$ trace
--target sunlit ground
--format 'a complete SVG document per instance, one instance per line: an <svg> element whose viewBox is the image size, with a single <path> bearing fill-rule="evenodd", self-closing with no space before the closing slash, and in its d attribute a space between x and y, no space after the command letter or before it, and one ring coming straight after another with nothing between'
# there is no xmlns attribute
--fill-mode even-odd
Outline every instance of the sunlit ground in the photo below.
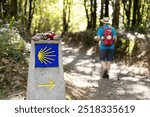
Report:
<svg viewBox="0 0 150 117"><path fill-rule="evenodd" d="M98 61L98 57L97 56L94 60L93 57L92 52L92 48L87 51L86 51L81 48L73 48L68 46L63 43L62 44L63 61L64 69L64 76L66 85L66 89L67 97L70 99L91 99L95 100L108 99L112 99L119 100L124 99L128 100L133 99L150 99L150 75L148 69L141 67L136 67L135 65L131 66L126 65L122 63L113 63L111 67L110 74L110 79L102 79L101 76L101 66ZM16 96L15 95L11 95L8 99L25 99L21 95L22 92ZM30 49L30 44L25 45L29 51Z"/></svg>
<svg viewBox="0 0 150 117"><path fill-rule="evenodd" d="M92 59L92 49L88 49L90 50L86 52L84 50L80 49L73 49L69 46L65 46L65 49L64 47L62 48L63 52L63 59L65 75L66 86L67 94L73 99L128 99L126 100L135 99L150 99L150 75L148 69L134 66L128 66L123 64L113 63L111 67L110 74L110 79L102 79L101 76L101 66L99 63Z"/></svg>

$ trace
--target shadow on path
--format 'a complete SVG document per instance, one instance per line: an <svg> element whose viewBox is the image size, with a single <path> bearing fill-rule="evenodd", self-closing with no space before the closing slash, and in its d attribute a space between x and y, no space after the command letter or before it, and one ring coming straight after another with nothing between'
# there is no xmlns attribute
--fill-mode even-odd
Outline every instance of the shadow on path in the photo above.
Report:
<svg viewBox="0 0 150 117"><path fill-rule="evenodd" d="M66 87L67 94L72 98L70 99L83 100L134 100L138 100L136 99L143 100L150 99L150 77L146 69L142 68L131 67L123 65L117 65L115 62L112 66L110 72L110 79L102 79L101 76L101 65L98 63L94 62L96 58L95 57L93 61L92 54L92 48L87 51L83 50L82 48L78 49L74 49L71 47L64 45L63 46L63 58L65 75ZM120 80L117 80L117 74L119 74L119 76ZM118 70L119 68L119 72L115 72Z"/></svg>

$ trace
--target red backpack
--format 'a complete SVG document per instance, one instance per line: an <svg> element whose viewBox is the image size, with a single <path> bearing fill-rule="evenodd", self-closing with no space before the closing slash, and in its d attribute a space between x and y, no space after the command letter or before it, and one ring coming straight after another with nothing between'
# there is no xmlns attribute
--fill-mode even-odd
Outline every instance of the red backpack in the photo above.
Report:
<svg viewBox="0 0 150 117"><path fill-rule="evenodd" d="M107 28L104 28L103 26L104 31L104 35L103 44L106 46L111 46L114 42L112 32L112 28L111 27Z"/></svg>

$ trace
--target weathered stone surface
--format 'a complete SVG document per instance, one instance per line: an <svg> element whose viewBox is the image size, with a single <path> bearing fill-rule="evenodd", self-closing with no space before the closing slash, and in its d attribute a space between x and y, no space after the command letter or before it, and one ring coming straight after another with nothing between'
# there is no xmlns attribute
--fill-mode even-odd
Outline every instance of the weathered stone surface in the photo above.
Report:
<svg viewBox="0 0 150 117"><path fill-rule="evenodd" d="M41 40L39 41L32 41L31 46L30 60L29 69L28 77L27 94L27 99L30 100L64 100L65 98L65 91L64 74L63 68L62 57L61 46L59 41L51 41L45 40ZM37 56L35 51L35 45L37 44L58 44L58 67L35 67L35 56Z"/></svg>

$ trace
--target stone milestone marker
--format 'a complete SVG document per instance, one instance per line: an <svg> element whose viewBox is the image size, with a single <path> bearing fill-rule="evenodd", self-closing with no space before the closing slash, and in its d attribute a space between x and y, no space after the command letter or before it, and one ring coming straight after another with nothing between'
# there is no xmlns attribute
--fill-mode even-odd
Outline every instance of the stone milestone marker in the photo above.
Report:
<svg viewBox="0 0 150 117"><path fill-rule="evenodd" d="M42 40L38 41L32 41L31 44L31 51L30 56L29 71L28 75L27 92L27 100L65 100L65 89L64 76L62 60L62 55L60 41L53 41Z"/></svg>

